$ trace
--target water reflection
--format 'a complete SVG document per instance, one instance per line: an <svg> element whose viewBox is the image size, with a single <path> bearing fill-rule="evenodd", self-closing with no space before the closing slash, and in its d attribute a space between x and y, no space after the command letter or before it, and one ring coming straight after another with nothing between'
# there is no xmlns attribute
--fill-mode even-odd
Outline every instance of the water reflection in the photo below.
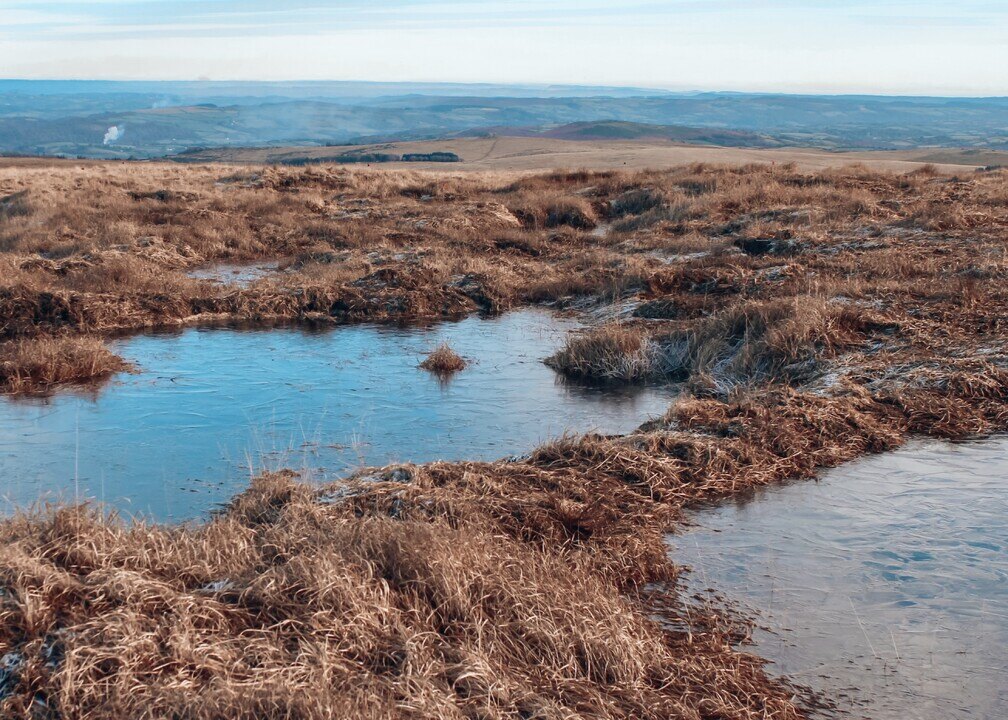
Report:
<svg viewBox="0 0 1008 720"><path fill-rule="evenodd" d="M856 716L898 720L1008 718L1008 523L1008 438L964 445L922 444L832 470L819 483L801 483L760 491L749 499L699 511L694 518L700 526L670 540L674 558L696 568L689 583L693 591L711 587L760 613L768 630L757 631L755 652L774 661L776 671L831 695Z"/></svg>
<svg viewBox="0 0 1008 720"><path fill-rule="evenodd" d="M492 459L527 452L541 442L568 431L626 432L666 409L674 394L673 388L586 387L562 383L542 362L579 323L538 311L522 311L491 319L472 318L425 328L354 326L317 331L283 328L267 330L191 329L180 333L136 337L118 342L117 351L142 369L138 375L124 375L95 394L61 394L47 400L0 401L0 467L7 510L49 496L99 498L132 512L172 521L201 516L245 486L251 473L292 466L322 480L365 465L440 459ZM416 366L442 339L475 363L445 384Z"/></svg>

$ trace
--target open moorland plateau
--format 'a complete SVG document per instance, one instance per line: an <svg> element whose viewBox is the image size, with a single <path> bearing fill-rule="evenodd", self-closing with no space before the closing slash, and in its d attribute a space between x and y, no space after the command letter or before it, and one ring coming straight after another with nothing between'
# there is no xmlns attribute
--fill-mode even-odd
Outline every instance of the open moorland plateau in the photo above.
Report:
<svg viewBox="0 0 1008 720"><path fill-rule="evenodd" d="M190 151L172 158L183 162L304 165L332 163L352 157L451 154L458 158L450 166L451 171L490 171L542 172L549 170L640 170L673 168L696 163L719 165L768 164L791 164L804 171L833 169L859 163L876 170L908 172L929 164L948 174L1008 164L1008 151L979 148L929 148L909 150L840 151L795 147L742 147L694 144L653 137L606 139L595 135L608 124L593 123L584 125L573 136L526 136L503 134L487 137L388 143L335 147L274 147L212 148ZM444 163L414 162L385 162L382 167L410 170L445 170Z"/></svg>
<svg viewBox="0 0 1008 720"><path fill-rule="evenodd" d="M176 525L120 516L101 505L74 502L23 509L0 523L0 716L63 718L589 718L792 719L839 712L842 699L781 675L743 644L755 626L724 602L695 596L667 543L699 503L734 500L759 487L806 479L859 457L897 449L916 436L964 440L1008 430L1008 172L956 156L876 159L774 149L770 162L743 164L709 148L664 169L536 170L531 160L482 168L473 142L494 159L496 139L458 141L464 169L259 166L275 157L249 156L243 164L9 160L0 163L0 388L9 403L34 402L140 371L116 350L119 339L168 328L396 325L497 316L534 305L583 323L544 361L567 383L676 387L671 407L625 434L567 434L510 459L396 464L319 484L290 471L264 472L211 517ZM435 370L474 372L481 361L440 347L426 362ZM220 266L255 273L238 281L213 276ZM1001 707L995 679L989 718Z"/></svg>

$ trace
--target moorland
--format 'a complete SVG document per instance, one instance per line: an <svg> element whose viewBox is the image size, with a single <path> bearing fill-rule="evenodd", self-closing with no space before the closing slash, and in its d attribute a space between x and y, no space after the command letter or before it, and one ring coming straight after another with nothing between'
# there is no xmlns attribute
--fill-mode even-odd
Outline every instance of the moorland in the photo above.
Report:
<svg viewBox="0 0 1008 720"><path fill-rule="evenodd" d="M747 623L729 612L682 597L663 539L693 502L730 497L754 486L813 477L823 468L897 447L914 435L967 438L1008 428L1008 171L921 167L901 173L858 165L812 171L793 164L689 165L663 170L528 173L383 170L363 168L9 160L0 167L0 387L8 395L46 393L128 371L106 340L155 328L228 323L411 323L536 305L571 314L593 308L594 323L546 360L560 374L600 381L681 383L683 392L666 413L625 436L568 436L499 462L443 462L372 469L324 487L308 485L291 472L263 475L216 516L183 527L127 522L90 505L31 509L0 523L0 647L5 657L2 708L5 714L67 717L484 717L799 718L816 703L738 647ZM243 286L194 279L197 267L276 261L278 270Z"/></svg>

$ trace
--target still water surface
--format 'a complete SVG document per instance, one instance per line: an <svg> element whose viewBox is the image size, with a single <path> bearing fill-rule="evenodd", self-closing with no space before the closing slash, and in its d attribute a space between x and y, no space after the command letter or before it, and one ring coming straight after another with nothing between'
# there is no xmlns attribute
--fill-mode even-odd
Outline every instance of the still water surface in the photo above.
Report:
<svg viewBox="0 0 1008 720"><path fill-rule="evenodd" d="M916 443L892 454L868 458L827 472L822 480L761 490L748 499L700 510L694 517L697 527L669 539L674 559L695 567L688 584L694 592L711 588L757 613L767 629L756 632L754 653L775 661L771 669L838 699L842 709L878 720L1008 719L1008 437L970 444Z"/></svg>
<svg viewBox="0 0 1008 720"><path fill-rule="evenodd" d="M530 451L538 444L569 431L630 432L651 415L663 413L674 397L674 388L594 388L565 384L540 361L559 347L579 322L530 309L491 319L472 318L427 328L349 326L313 333L296 328L263 330L190 329L178 334L140 336L119 342L115 350L142 370L137 375L122 375L92 396L62 393L46 400L0 401L0 512L44 498L99 498L128 512L167 521L198 518L246 486L252 469L307 468L316 479L334 478L363 465L442 459L494 459ZM474 364L447 383L416 367L426 353L444 339Z"/></svg>

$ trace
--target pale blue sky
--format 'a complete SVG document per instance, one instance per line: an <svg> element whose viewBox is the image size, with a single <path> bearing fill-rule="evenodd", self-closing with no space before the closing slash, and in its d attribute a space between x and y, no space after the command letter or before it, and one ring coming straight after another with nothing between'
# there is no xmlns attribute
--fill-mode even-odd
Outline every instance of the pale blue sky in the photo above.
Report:
<svg viewBox="0 0 1008 720"><path fill-rule="evenodd" d="M596 0L492 1L426 0L290 0L85 0L74 2L0 0L0 77L139 79L303 79L620 84L666 88L1008 95L1008 0L873 0L632 0L620 4Z"/></svg>

